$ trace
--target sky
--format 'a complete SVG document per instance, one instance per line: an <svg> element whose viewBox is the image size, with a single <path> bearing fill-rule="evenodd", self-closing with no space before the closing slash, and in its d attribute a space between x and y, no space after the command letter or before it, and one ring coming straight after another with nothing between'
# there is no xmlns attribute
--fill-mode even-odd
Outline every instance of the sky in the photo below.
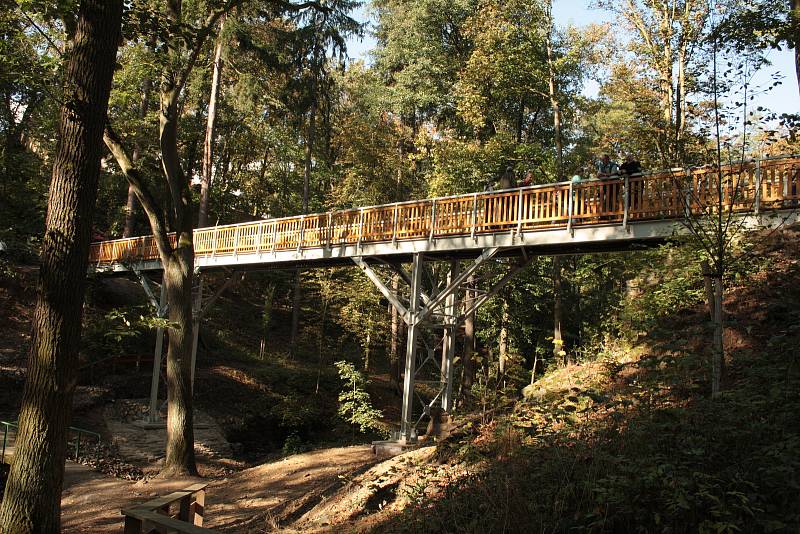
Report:
<svg viewBox="0 0 800 534"><path fill-rule="evenodd" d="M765 86L769 84L772 75L777 72L783 76L783 83L764 95L756 96L752 106L761 106L778 113L800 113L800 96L795 72L793 50L785 48L781 51L773 50L768 53L767 58L771 64L756 73L751 81L753 87ZM589 7L590 0L554 0L553 14L557 25L562 27L568 25L581 26L593 23L615 22L615 16L610 11ZM369 62L369 52L377 45L374 38L368 31L363 38L351 38L348 42L348 53L351 58ZM600 86L594 80L588 80L584 86L584 95L595 97ZM368 11L363 7L356 11L354 18L361 21L368 21Z"/></svg>

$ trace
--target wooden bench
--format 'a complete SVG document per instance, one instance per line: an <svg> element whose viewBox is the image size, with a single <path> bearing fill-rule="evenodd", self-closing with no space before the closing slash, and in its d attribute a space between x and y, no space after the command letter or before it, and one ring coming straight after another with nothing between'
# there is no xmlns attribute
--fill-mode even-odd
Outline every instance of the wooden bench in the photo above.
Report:
<svg viewBox="0 0 800 534"><path fill-rule="evenodd" d="M148 534L152 532L162 533L173 532L180 534L219 534L215 530L202 528L204 509L206 483L198 483L183 489L129 508L122 509L121 513L125 516L124 534ZM173 505L177 505L173 511Z"/></svg>

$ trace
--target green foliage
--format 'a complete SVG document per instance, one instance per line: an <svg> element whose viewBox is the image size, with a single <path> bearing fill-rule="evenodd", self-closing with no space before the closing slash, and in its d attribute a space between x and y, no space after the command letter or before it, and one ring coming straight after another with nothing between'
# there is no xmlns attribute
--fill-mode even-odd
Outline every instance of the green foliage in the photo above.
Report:
<svg viewBox="0 0 800 534"><path fill-rule="evenodd" d="M281 451L284 456L299 454L310 450L310 446L300 438L300 437L295 431L287 437Z"/></svg>
<svg viewBox="0 0 800 534"><path fill-rule="evenodd" d="M372 406L369 395L364 388L370 383L362 373L358 371L352 363L345 361L339 361L334 363L338 371L343 386L338 398L339 402L338 414L348 423L357 426L362 433L371 432L385 433L384 427L380 424L381 412Z"/></svg>
<svg viewBox="0 0 800 534"><path fill-rule="evenodd" d="M703 280L700 264L703 257L698 250L690 246L666 245L660 248L639 253L634 263L630 265L633 277L627 284L624 305L620 318L626 330L635 332L649 329L661 319L679 310L701 303L704 299Z"/></svg>

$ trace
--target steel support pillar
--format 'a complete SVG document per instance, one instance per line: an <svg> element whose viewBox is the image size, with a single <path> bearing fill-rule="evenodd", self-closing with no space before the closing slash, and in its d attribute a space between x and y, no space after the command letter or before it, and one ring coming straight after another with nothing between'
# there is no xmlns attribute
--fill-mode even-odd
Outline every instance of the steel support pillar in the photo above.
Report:
<svg viewBox="0 0 800 534"><path fill-rule="evenodd" d="M153 423L159 422L158 405L158 389L159 385L163 346L164 328L160 326L157 329L153 363L153 370L151 380L151 387L149 407L147 421ZM160 294L160 301L156 311L159 318L163 318L166 311L166 286L162 279Z"/></svg>
<svg viewBox="0 0 800 534"><path fill-rule="evenodd" d="M389 265L409 285L409 297L407 301L395 290L390 289L380 276L363 257L353 257L353 261L375 285L407 324L408 329L403 390L400 443L415 442L417 425L436 403L440 403L444 412L451 412L454 407L453 385L455 344L458 327L464 319L464 314L459 314L459 292L464 290L464 284L481 266L490 262L498 252L499 248L487 248L473 261L466 262L463 271L458 260L451 260L445 284L440 288L432 273L426 271L425 259L421 253L413 254L412 268L409 274L398 265ZM439 391L426 405L424 401L419 419L414 419L415 389L417 382L433 383L417 376L427 363L433 363L437 370ZM483 295L469 304L468 308L473 311L493 295L532 260L522 252L523 259L511 267L505 276ZM418 362L420 343L425 342L422 328L443 330L441 341L442 353L437 365L433 352L439 347L426 345L427 355ZM427 275L432 289L428 297L423 290L423 282Z"/></svg>
<svg viewBox="0 0 800 534"><path fill-rule="evenodd" d="M203 283L202 275L198 272L196 275L198 282L197 290L194 296L192 309L193 325L193 335L190 364L191 370L190 389L193 395L194 387L196 361L199 337L200 320L203 312L202 305Z"/></svg>
<svg viewBox="0 0 800 534"><path fill-rule="evenodd" d="M443 332L442 349L442 361L441 372L443 393L442 394L441 405L444 412L450 413L453 406L453 365L455 350L455 346L456 330L458 326L456 315L458 304L458 291L453 291L446 297L444 310L445 316L445 327ZM459 266L458 260L452 260L450 264L450 268L448 273L446 287L449 287L458 276Z"/></svg>
<svg viewBox="0 0 800 534"><path fill-rule="evenodd" d="M408 311L412 319L408 324L406 353L401 422L401 442L410 443L416 439L416 428L413 419L414 391L416 368L417 347L419 332L421 325L414 319L419 311L420 297L422 281L423 267L422 254L416 253L413 257L411 277L411 285Z"/></svg>

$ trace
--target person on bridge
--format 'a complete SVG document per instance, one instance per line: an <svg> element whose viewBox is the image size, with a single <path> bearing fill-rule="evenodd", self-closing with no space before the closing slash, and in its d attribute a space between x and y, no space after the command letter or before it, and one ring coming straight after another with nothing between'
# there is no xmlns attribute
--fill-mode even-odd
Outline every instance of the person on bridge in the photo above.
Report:
<svg viewBox="0 0 800 534"><path fill-rule="evenodd" d="M501 175L498 188L501 190L510 189L516 187L516 177L512 166L508 166L503 174Z"/></svg>
<svg viewBox="0 0 800 534"><path fill-rule="evenodd" d="M533 174L532 170L528 170L525 176L520 183L520 186L523 187L529 186L533 184Z"/></svg>
<svg viewBox="0 0 800 534"><path fill-rule="evenodd" d="M600 179L607 178L619 174L619 167L617 163L610 159L610 156L607 154L603 154L600 160L596 163L597 171L597 178Z"/></svg>
<svg viewBox="0 0 800 534"><path fill-rule="evenodd" d="M631 153L627 153L625 159L623 163L619 168L621 174L630 176L635 175L641 174L642 168L640 162L634 158L634 157Z"/></svg>

